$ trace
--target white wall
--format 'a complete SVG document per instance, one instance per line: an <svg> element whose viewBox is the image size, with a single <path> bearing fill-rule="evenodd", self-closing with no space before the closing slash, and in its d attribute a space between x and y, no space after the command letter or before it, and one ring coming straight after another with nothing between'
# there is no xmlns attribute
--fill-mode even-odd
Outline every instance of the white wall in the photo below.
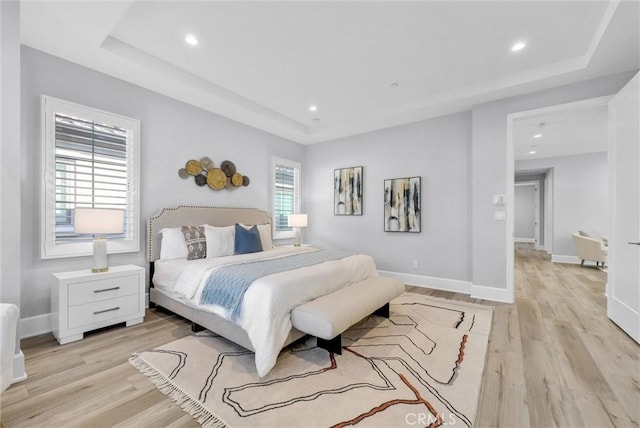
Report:
<svg viewBox="0 0 640 428"><path fill-rule="evenodd" d="M0 260L0 301L20 305L20 280L21 276L20 265L20 232L21 216L20 201L21 197L20 166L16 161L20 156L20 34L19 29L20 3L15 0L0 3L0 118L1 130L0 163L1 167L0 180L0 235L1 239Z"/></svg>
<svg viewBox="0 0 640 428"><path fill-rule="evenodd" d="M141 120L141 214L140 225L143 229L140 253L109 255L110 264L132 263L145 266L146 219L161 208L180 204L231 207L255 207L271 212L270 161L273 155L301 162L303 158L303 146L241 124L128 83L23 46L22 55L22 153L15 157L16 171L22 182L22 290L29 299L23 299L22 310L23 319L50 312L49 280L52 272L89 268L91 262L89 257L48 260L40 260L40 188L38 168L41 163L40 119L40 95L44 94ZM206 187L197 187L192 180L179 179L177 172L188 159L197 159L207 155L217 164L227 159L233 161L241 173L250 177L251 186L217 192Z"/></svg>
<svg viewBox="0 0 640 428"><path fill-rule="evenodd" d="M536 203L535 199L538 195L534 184L528 185L516 185L514 191L514 237L516 241L521 240L532 241L535 237L535 229Z"/></svg>
<svg viewBox="0 0 640 428"><path fill-rule="evenodd" d="M17 0L0 2L0 132L1 139L0 153L0 303L12 303L20 307L21 303L21 277L20 259L21 239L20 233L21 217L21 175L20 164L15 161L20 157L20 4ZM13 362L13 382L26 379L24 356L20 348L20 326L18 326Z"/></svg>
<svg viewBox="0 0 640 428"><path fill-rule="evenodd" d="M554 174L553 208L553 256L577 256L572 238L572 234L578 230L597 231L605 236L609 234L608 215L609 208L608 187L608 175L607 152L529 160L517 161L515 165L516 170L522 170L548 168L553 168Z"/></svg>
<svg viewBox="0 0 640 428"><path fill-rule="evenodd" d="M305 231L305 240L317 245L364 252L373 256L380 270L467 281L469 277L468 183L469 175L470 114L467 112L310 146L306 148L304 173L305 187L304 209L309 215L309 226ZM410 176L422 176L422 233L383 232L384 179ZM364 166L363 216L333 216L333 169L360 165ZM418 261L418 269L413 269L413 260Z"/></svg>

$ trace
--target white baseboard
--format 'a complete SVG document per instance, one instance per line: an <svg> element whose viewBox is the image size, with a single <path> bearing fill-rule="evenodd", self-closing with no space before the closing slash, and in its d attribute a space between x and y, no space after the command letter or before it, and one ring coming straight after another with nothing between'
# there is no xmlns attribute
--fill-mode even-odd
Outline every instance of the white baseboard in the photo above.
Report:
<svg viewBox="0 0 640 428"><path fill-rule="evenodd" d="M519 243L534 243L536 242L534 238L518 238L514 237L514 242Z"/></svg>
<svg viewBox="0 0 640 428"><path fill-rule="evenodd" d="M20 339L32 337L39 335L48 333L52 331L52 313L38 315L33 317L23 318L19 320L19 329ZM146 304L145 308L149 308L149 293L145 293L145 298Z"/></svg>
<svg viewBox="0 0 640 428"><path fill-rule="evenodd" d="M12 384L23 381L27 379L27 375L25 370L24 355L21 350L14 355L13 362L13 373Z"/></svg>
<svg viewBox="0 0 640 428"><path fill-rule="evenodd" d="M498 288L472 284L471 289L469 294L472 298L476 298L480 299L493 301L505 303L514 303L514 294L512 291L511 293L505 288Z"/></svg>
<svg viewBox="0 0 640 428"><path fill-rule="evenodd" d="M383 276L392 277L401 280L404 284L414 286L437 289L439 290L455 292L469 294L471 283L467 281L447 279L413 274L408 274L399 272L383 271L378 270L379 274Z"/></svg>
<svg viewBox="0 0 640 428"><path fill-rule="evenodd" d="M616 321L612 321L616 324L638 343L640 343L640 322L639 324L640 317L639 313L625 303L613 297L608 301L607 316L611 319L611 312L615 312L617 314Z"/></svg>
<svg viewBox="0 0 640 428"><path fill-rule="evenodd" d="M514 303L514 296L505 289L476 285L468 281L456 280L442 278L388 271L378 271L380 275L396 278L400 280L407 285L415 286L453 292L467 294L474 298L506 303Z"/></svg>
<svg viewBox="0 0 640 428"><path fill-rule="evenodd" d="M576 256L563 255L559 255L553 254L550 260L554 263L575 264L579 264L581 263L581 259L580 259Z"/></svg>
<svg viewBox="0 0 640 428"><path fill-rule="evenodd" d="M19 319L19 326L18 331L21 339L35 336L51 332L52 330L52 325L51 318L52 314L48 313L49 314L44 314L26 318Z"/></svg>

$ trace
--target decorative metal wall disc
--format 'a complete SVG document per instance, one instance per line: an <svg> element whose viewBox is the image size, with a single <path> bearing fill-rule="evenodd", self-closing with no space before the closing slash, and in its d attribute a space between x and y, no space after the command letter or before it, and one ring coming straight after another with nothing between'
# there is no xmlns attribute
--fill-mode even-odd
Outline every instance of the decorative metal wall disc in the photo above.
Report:
<svg viewBox="0 0 640 428"><path fill-rule="evenodd" d="M231 178L231 182L233 186L238 187L242 185L243 183L243 179L242 175L238 173L234 173Z"/></svg>
<svg viewBox="0 0 640 428"><path fill-rule="evenodd" d="M194 175L194 176L199 174L202 172L202 168L199 162L195 160L188 160L186 164L186 170L189 174Z"/></svg>
<svg viewBox="0 0 640 428"><path fill-rule="evenodd" d="M234 163L230 161L226 160L222 162L220 169L224 172L227 177L232 177L233 174L237 172L236 167Z"/></svg>
<svg viewBox="0 0 640 428"><path fill-rule="evenodd" d="M199 186L204 186L206 183L207 185L207 180L206 176L202 174L199 174L194 177L195 179L195 183Z"/></svg>
<svg viewBox="0 0 640 428"><path fill-rule="evenodd" d="M219 190L223 188L226 184L227 178L225 174L222 170L217 168L212 168L214 169L209 170L206 177L207 183L211 188L215 190Z"/></svg>
<svg viewBox="0 0 640 428"><path fill-rule="evenodd" d="M208 171L214 167L213 161L208 157L204 157L200 159L200 164L203 169Z"/></svg>

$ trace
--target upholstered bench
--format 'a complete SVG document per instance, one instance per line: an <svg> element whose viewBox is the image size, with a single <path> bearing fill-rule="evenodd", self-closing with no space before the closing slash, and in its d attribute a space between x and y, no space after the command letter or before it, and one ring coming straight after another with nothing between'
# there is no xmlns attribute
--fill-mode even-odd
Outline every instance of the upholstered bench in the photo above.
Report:
<svg viewBox="0 0 640 428"><path fill-rule="evenodd" d="M399 279L379 276L367 278L361 281L294 308L291 314L291 320L294 327L303 332L315 336L318 341L318 346L331 352L341 354L341 334L350 327L371 314L389 318L389 302L404 292L404 285Z"/></svg>

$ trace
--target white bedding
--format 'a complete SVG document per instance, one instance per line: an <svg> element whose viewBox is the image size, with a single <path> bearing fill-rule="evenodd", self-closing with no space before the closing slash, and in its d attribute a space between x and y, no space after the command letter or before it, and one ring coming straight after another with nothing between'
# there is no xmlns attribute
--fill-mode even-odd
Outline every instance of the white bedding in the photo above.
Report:
<svg viewBox="0 0 640 428"><path fill-rule="evenodd" d="M271 275L255 280L245 293L240 316L236 323L246 331L255 350L255 360L257 372L261 376L265 376L275 364L278 355L291 329L290 312L295 307L371 276L377 276L374 260L369 256L363 255L354 255L342 259ZM203 259L190 261L182 260L156 261L153 282L156 287L179 294L188 299L195 305L229 319L226 309L213 305L199 305L200 296L209 272L221 266L290 255L306 251L316 251L311 247L279 247L271 250L255 253L211 259Z"/></svg>

